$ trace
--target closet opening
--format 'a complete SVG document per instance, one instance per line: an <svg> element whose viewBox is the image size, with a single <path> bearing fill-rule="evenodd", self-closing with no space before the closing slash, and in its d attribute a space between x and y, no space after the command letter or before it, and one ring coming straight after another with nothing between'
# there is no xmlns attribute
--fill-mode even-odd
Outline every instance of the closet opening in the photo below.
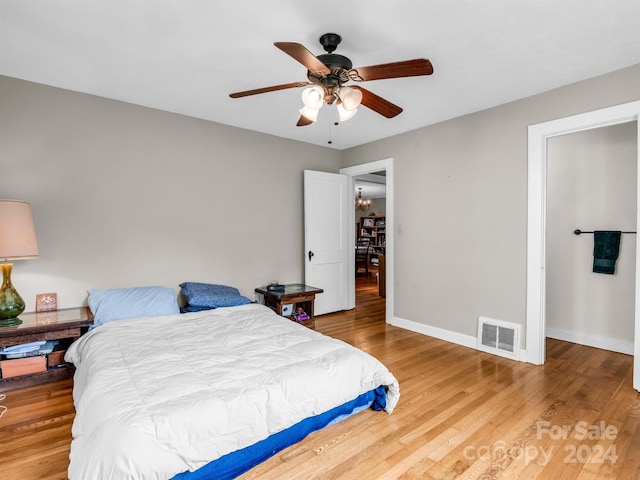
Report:
<svg viewBox="0 0 640 480"><path fill-rule="evenodd" d="M553 137L548 140L546 231L546 313L545 317L546 337L618 352L633 355L635 300L637 181L637 127L635 121Z"/></svg>
<svg viewBox="0 0 640 480"><path fill-rule="evenodd" d="M547 191L548 145L552 138L569 134L616 125L631 123L636 131L636 140L639 136L640 100L529 126L528 135L527 267L526 316L526 343L525 352L527 361L537 365L545 364L546 332L547 283L546 266ZM635 241L634 328L633 348L634 356L633 388L640 391L640 281L640 256L638 252L640 245ZM636 142L635 160L636 164L636 184L640 160L640 151ZM570 229L570 236L575 229L590 231L595 227L577 225ZM640 210L636 209L636 226L639 222ZM638 200L638 188L636 188L636 203L640 204Z"/></svg>

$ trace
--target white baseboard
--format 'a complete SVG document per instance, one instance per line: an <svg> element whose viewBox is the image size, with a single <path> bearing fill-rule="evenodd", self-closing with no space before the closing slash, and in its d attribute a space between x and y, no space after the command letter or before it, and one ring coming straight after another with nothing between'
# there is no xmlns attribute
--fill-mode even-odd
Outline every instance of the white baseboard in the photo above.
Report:
<svg viewBox="0 0 640 480"><path fill-rule="evenodd" d="M392 317L392 321L388 322L392 325L422 334L450 342L456 344L477 350L477 338L472 336L466 335L416 322L396 317Z"/></svg>
<svg viewBox="0 0 640 480"><path fill-rule="evenodd" d="M546 336L550 338L561 340L620 353L632 355L634 354L634 343L630 341L602 337L566 331L558 329L546 328Z"/></svg>
<svg viewBox="0 0 640 480"><path fill-rule="evenodd" d="M630 355L634 355L634 343L630 341L599 337L560 330L558 329L546 328L546 335L547 337L593 347ZM459 345L477 350L477 338L472 336L459 333L444 329L397 317L393 317L389 324L418 333L436 338ZM520 361L527 362L527 353L525 349L521 350Z"/></svg>
<svg viewBox="0 0 640 480"><path fill-rule="evenodd" d="M473 349L478 351L477 344L477 337L467 335L436 327L431 326L417 322L396 317L393 317L389 324L415 332L469 348ZM522 349L519 361L526 362L526 351Z"/></svg>

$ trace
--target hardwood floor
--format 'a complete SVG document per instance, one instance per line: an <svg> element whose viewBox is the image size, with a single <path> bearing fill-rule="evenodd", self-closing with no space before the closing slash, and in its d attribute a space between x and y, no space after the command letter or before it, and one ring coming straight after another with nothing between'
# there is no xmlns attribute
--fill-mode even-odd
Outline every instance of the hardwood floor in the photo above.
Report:
<svg viewBox="0 0 640 480"><path fill-rule="evenodd" d="M508 360L384 324L384 299L378 297L374 275L358 278L357 310L316 317L316 329L362 348L383 361L400 382L401 400L392 415L368 410L306 438L243 475L242 479L471 479L640 479L640 400L632 386L632 357L555 340L547 340L547 364L539 366ZM9 408L0 419L0 479L66 479L73 414L70 380L9 392L1 403Z"/></svg>

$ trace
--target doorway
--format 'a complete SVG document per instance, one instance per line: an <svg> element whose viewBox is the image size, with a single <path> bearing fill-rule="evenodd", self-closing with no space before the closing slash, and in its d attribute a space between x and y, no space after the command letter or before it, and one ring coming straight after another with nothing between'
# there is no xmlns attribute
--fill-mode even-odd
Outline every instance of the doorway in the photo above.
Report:
<svg viewBox="0 0 640 480"><path fill-rule="evenodd" d="M607 230L629 232L636 232L637 188L637 142L635 121L548 138L546 232L546 284L545 327L546 337L626 354L633 355L636 235L632 233L621 233L615 265L602 274L594 273L594 245L599 238L593 230Z"/></svg>
<svg viewBox="0 0 640 480"><path fill-rule="evenodd" d="M376 173L384 172L385 182L385 277L386 309L385 316L387 323L393 318L393 287L394 283L393 252L394 222L393 207L393 159L391 158L341 169L340 173L350 177L350 191L355 192L356 177ZM350 261L350 276L351 281L349 299L351 308L355 308L355 249L352 248ZM356 215L351 215L352 221L350 232L349 245L356 245Z"/></svg>
<svg viewBox="0 0 640 480"><path fill-rule="evenodd" d="M539 365L545 364L545 338L546 277L545 264L547 166L548 156L547 141L551 137L629 122L636 122L636 130L640 129L638 120L640 115L640 101L637 101L543 123L529 126L528 139L528 220L527 243L527 295L526 326L526 345L527 361ZM633 387L640 391L640 273L638 248L640 250L640 242L636 242L635 293L634 374ZM636 163L640 165L640 149L636 153ZM640 210L636 210L636 225L640 216Z"/></svg>
<svg viewBox="0 0 640 480"><path fill-rule="evenodd" d="M366 285L374 290L377 285L378 296L385 297L386 282L386 171L354 176L355 188L355 235L356 239L355 250L355 267L356 289Z"/></svg>

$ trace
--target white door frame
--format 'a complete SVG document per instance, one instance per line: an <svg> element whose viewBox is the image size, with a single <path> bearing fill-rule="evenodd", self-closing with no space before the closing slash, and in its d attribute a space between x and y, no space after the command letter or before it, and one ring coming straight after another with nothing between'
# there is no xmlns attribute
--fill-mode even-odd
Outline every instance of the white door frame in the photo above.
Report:
<svg viewBox="0 0 640 480"><path fill-rule="evenodd" d="M545 264L547 158L547 140L551 137L624 123L636 121L640 140L640 100L620 105L529 126L528 131L528 221L527 244L527 283L526 342L527 362L539 365L544 364L545 358L546 281ZM640 241L636 241L635 323L634 354L634 388L640 391ZM638 192L640 192L640 146L637 153L638 175ZM637 224L640 225L640 193L637 193Z"/></svg>
<svg viewBox="0 0 640 480"><path fill-rule="evenodd" d="M386 322L388 323L393 317L393 303L394 295L393 291L394 281L394 191L393 158L386 159L358 165L351 167L341 168L340 173L350 177L350 191L355 192L355 176L377 172L384 170L386 171L386 247L385 251L386 269ZM351 248L349 261L351 284L349 301L352 309L355 305L355 250ZM355 210L351 212L350 244L355 246ZM352 209L355 209L355 203L352 203Z"/></svg>

